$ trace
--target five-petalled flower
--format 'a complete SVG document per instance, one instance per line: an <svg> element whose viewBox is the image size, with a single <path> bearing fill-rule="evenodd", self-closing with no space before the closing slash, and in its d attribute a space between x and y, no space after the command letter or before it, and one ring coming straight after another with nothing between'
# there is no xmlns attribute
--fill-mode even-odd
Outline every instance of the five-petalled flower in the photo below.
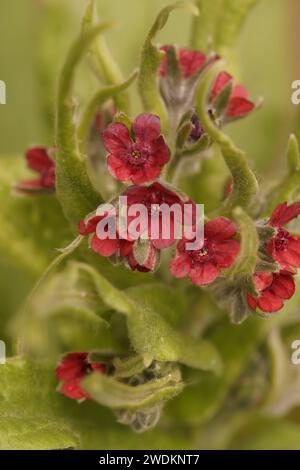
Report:
<svg viewBox="0 0 300 470"><path fill-rule="evenodd" d="M107 160L108 169L112 176L121 181L130 181L134 184L140 184L152 181L159 177L163 166L170 160L170 151L161 133L160 119L156 116L148 113L142 113L134 120L131 132L124 124L115 122L110 124L102 133L102 137L104 145L109 154Z"/></svg>
<svg viewBox="0 0 300 470"><path fill-rule="evenodd" d="M218 217L204 224L204 242L203 247L199 250L187 250L187 239L180 240L177 246L177 253L175 258L171 264L171 273L176 278L182 278L188 276L194 285L202 286L212 283L221 273L221 269L230 267L234 262L240 250L240 245L238 241L233 238L237 233L237 229L233 221L223 217Z"/></svg>
<svg viewBox="0 0 300 470"><path fill-rule="evenodd" d="M56 378L60 381L59 390L62 394L69 398L81 401L91 398L89 396L81 386L81 380L91 372L106 373L106 368L103 364L96 362L90 362L87 352L70 352L64 356L56 368Z"/></svg>

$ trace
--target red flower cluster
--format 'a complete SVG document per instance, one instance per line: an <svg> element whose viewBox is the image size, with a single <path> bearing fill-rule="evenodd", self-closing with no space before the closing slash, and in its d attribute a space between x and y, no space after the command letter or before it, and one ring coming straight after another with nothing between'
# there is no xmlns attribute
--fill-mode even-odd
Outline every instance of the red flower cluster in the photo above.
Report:
<svg viewBox="0 0 300 470"><path fill-rule="evenodd" d="M88 399L90 399L89 395L81 388L80 383L85 376L93 371L101 373L105 373L106 369L104 365L96 362L90 362L88 359L88 353L84 352L71 352L64 356L56 369L56 377L60 382L59 391L64 395L69 398L81 401Z"/></svg>
<svg viewBox="0 0 300 470"><path fill-rule="evenodd" d="M129 130L124 124L118 123L112 123L102 132L102 137L105 148L110 153L107 160L108 169L112 176L121 181L130 181L134 184L140 184L157 179L160 175L161 169L170 159L170 151L161 134L159 117L146 113L142 113L133 122L131 135Z"/></svg>
<svg viewBox="0 0 300 470"><path fill-rule="evenodd" d="M176 221L176 213L170 211L170 233L167 238L164 232L163 221L164 208L166 210L175 204L180 208L181 214L189 212L192 223L195 212L193 202L189 200L183 201L176 193L160 183L156 182L148 186L131 186L121 195L127 197L127 214L121 215L126 217L126 225L128 229L125 233L118 228L118 209L111 214L106 213L100 216L95 215L84 221L81 221L79 225L79 233L84 236L93 234L91 241L91 249L102 256L109 257L115 255L125 258L130 267L134 270L145 272L153 269L157 258L157 251L168 247L175 243L176 239L176 232L181 219ZM130 224L136 220L139 216L139 231L143 238L149 240L149 251L143 264L138 263L134 255L134 249L138 241L130 235ZM112 225L116 227L116 238L111 238L108 236L104 239L98 237L96 232L98 223L106 218L107 221L111 216L113 219ZM141 204L146 209L144 214L135 215L130 215L130 208L135 204ZM153 217L155 211L157 211L156 217Z"/></svg>
<svg viewBox="0 0 300 470"><path fill-rule="evenodd" d="M33 147L26 152L26 158L28 167L32 170L38 173L39 177L35 179L23 181L16 184L15 188L17 192L25 194L29 194L47 192L53 192L55 189L55 163L51 156L51 152L49 149L42 147Z"/></svg>
<svg viewBox="0 0 300 470"><path fill-rule="evenodd" d="M226 120L231 120L241 118L246 116L255 109L255 104L249 101L249 95L247 89L243 85L237 84L233 84L233 77L229 74L224 71L218 74L212 88L210 95L210 103L213 109L218 98L225 88L227 86L230 84L232 85L232 89L227 102L225 109L222 110L222 114Z"/></svg>
<svg viewBox="0 0 300 470"><path fill-rule="evenodd" d="M250 295L247 296L249 306L254 310L258 308L264 312L271 313L279 311L283 306L283 301L291 298L295 291L295 284L293 276L296 272L296 268L300 268L300 237L292 234L284 228L284 225L290 222L300 214L300 203L291 204L289 207L286 202L277 206L270 217L268 224L276 230L275 234L266 244L266 250L273 260L277 262L280 267L280 273L276 274L259 272L254 275L254 282L258 292L258 297L254 297Z"/></svg>
<svg viewBox="0 0 300 470"><path fill-rule="evenodd" d="M182 278L188 276L193 283L199 286L210 284L220 275L221 269L230 267L234 262L239 252L240 246L239 242L233 238L237 232L235 224L227 218L219 217L206 223L204 227L204 246L199 250L186 250L187 240L181 240L177 246L177 253L176 257L171 264L171 272L175 278Z"/></svg>

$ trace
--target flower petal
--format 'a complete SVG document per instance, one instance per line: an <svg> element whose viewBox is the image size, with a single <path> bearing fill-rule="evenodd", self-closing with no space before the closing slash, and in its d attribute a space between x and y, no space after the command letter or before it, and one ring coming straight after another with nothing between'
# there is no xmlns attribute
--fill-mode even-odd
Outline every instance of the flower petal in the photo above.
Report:
<svg viewBox="0 0 300 470"><path fill-rule="evenodd" d="M283 203L278 205L273 212L270 218L270 219L269 223L274 227L282 226L286 224L295 218L300 214L300 203L295 203L288 206L286 202Z"/></svg>
<svg viewBox="0 0 300 470"><path fill-rule="evenodd" d="M276 275L275 273L274 278L274 280L272 285L271 290L275 295L283 299L289 299L294 295L295 291L295 283L292 277L290 276L280 275L282 274Z"/></svg>
<svg viewBox="0 0 300 470"><path fill-rule="evenodd" d="M109 257L116 253L119 247L119 241L116 239L100 239L95 235L92 240L91 245L91 249L98 254L105 257Z"/></svg>
<svg viewBox="0 0 300 470"><path fill-rule="evenodd" d="M228 73L224 71L222 72L220 72L216 78L215 82L211 91L211 92L210 96L212 100L216 97L227 84L228 83L232 80L233 77Z"/></svg>
<svg viewBox="0 0 300 470"><path fill-rule="evenodd" d="M85 374L85 370L87 363L87 358L88 354L85 352L73 352L65 355L59 364L56 369L56 375L57 379L62 380L68 380L79 377L83 377Z"/></svg>
<svg viewBox="0 0 300 470"><path fill-rule="evenodd" d="M115 178L121 181L127 181L130 177L131 173L131 169L121 158L116 156L112 154L110 154L107 159L107 166L110 174Z"/></svg>
<svg viewBox="0 0 300 470"><path fill-rule="evenodd" d="M256 289L260 292L270 287L273 281L273 275L272 273L262 272L258 272L254 275L253 279Z"/></svg>
<svg viewBox="0 0 300 470"><path fill-rule="evenodd" d="M249 95L248 91L245 86L244 86L240 84L236 84L233 88L231 96L231 98L238 98L236 97L248 99Z"/></svg>
<svg viewBox="0 0 300 470"><path fill-rule="evenodd" d="M38 173L42 173L51 167L54 166L54 161L50 158L48 153L48 149L43 147L34 147L29 149L26 153L26 157L27 163L29 168L38 172Z"/></svg>
<svg viewBox="0 0 300 470"><path fill-rule="evenodd" d="M124 124L118 123L111 123L102 133L102 137L103 143L105 147L108 152L117 155L121 153L121 155L129 148L132 142L127 128Z"/></svg>
<svg viewBox="0 0 300 470"><path fill-rule="evenodd" d="M211 283L217 278L219 274L219 270L217 266L212 263L208 262L206 263L202 263L198 264L193 267L192 268L189 274L189 277L192 282L196 285L201 286L206 285Z"/></svg>
<svg viewBox="0 0 300 470"><path fill-rule="evenodd" d="M273 313L278 311L282 309L283 305L283 300L279 297L275 295L272 291L268 290L264 292L263 292L261 296L258 299L258 307L263 311L269 313Z"/></svg>
<svg viewBox="0 0 300 470"><path fill-rule="evenodd" d="M219 241L213 244L213 256L215 261L219 267L226 268L230 267L234 262L240 250L240 243L235 240L226 240L222 241Z"/></svg>
<svg viewBox="0 0 300 470"><path fill-rule="evenodd" d="M154 140L151 144L151 161L156 162L154 163L161 166L167 163L170 159L170 151L163 137L164 136L159 136L158 139Z"/></svg>
<svg viewBox="0 0 300 470"><path fill-rule="evenodd" d="M249 306L252 310L256 310L258 303L257 297L256 299L255 297L248 294L247 297L247 302Z"/></svg>
<svg viewBox="0 0 300 470"><path fill-rule="evenodd" d="M179 51L179 61L183 76L186 78L188 78L195 74L198 71L203 68L206 62L207 58L205 54L199 51L192 50L187 48L181 48Z"/></svg>
<svg viewBox="0 0 300 470"><path fill-rule="evenodd" d="M147 182L155 180L160 176L161 171L161 167L159 166L150 166L146 165L144 169L144 173L145 173L147 179L146 180Z"/></svg>
<svg viewBox="0 0 300 470"><path fill-rule="evenodd" d="M251 112L252 112L255 107L255 104L246 99L242 97L235 97L230 99L227 107L225 112L226 116L234 118L238 117L242 117L245 116Z"/></svg>
<svg viewBox="0 0 300 470"><path fill-rule="evenodd" d="M140 143L149 143L158 138L160 134L160 118L152 114L146 113L142 113L134 120L132 128L136 138L136 141Z"/></svg>
<svg viewBox="0 0 300 470"><path fill-rule="evenodd" d="M172 276L179 279L179 278L183 278L187 276L189 274L191 266L189 257L185 254L178 254L175 259L171 262L170 269Z"/></svg>
<svg viewBox="0 0 300 470"><path fill-rule="evenodd" d="M80 383L80 379L73 379L62 383L60 387L60 392L67 397L73 399L78 400L89 399L89 395L81 388Z"/></svg>
<svg viewBox="0 0 300 470"><path fill-rule="evenodd" d="M233 237L236 233L237 230L234 222L226 218L222 217L218 217L206 223L204 227L204 232L205 238L217 240L224 240Z"/></svg>

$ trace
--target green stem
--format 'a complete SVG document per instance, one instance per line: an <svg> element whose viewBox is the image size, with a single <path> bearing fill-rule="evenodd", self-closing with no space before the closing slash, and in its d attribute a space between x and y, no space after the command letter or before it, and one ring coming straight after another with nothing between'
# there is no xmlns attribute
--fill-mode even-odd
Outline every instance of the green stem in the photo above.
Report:
<svg viewBox="0 0 300 470"><path fill-rule="evenodd" d="M225 162L232 176L233 184L233 191L223 204L221 211L223 215L230 215L235 206L239 206L246 210L248 209L258 191L258 185L257 180L248 163L245 153L236 147L229 137L216 127L211 118L207 112L207 107L208 97L216 72L214 66L207 74L199 90L197 98L198 110L200 120L205 130L212 140L219 145Z"/></svg>
<svg viewBox="0 0 300 470"><path fill-rule="evenodd" d="M91 48L91 58L93 66L98 76L103 78L107 85L113 86L122 83L124 80L122 73L117 63L114 59L107 45L104 37L100 36L95 44ZM95 0L89 0L85 16L83 22L83 32L93 27L93 25L98 23L98 19L97 14ZM117 108L125 113L129 113L129 97L124 88L120 94L114 94L114 100Z"/></svg>
<svg viewBox="0 0 300 470"><path fill-rule="evenodd" d="M58 89L55 137L56 143L56 185L57 195L67 218L75 228L79 220L94 209L101 201L99 194L95 191L88 176L86 163L79 150L77 137L73 120L72 92L76 69L83 57L88 51L91 44L98 35L111 26L109 23L103 23L92 28L81 34L71 47L65 63L62 69Z"/></svg>

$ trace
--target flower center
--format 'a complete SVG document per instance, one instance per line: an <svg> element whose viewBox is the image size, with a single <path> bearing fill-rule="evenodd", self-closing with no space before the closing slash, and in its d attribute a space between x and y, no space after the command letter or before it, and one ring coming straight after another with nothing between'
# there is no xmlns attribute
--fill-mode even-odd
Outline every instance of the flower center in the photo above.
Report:
<svg viewBox="0 0 300 470"><path fill-rule="evenodd" d="M276 249L282 251L286 249L287 242L288 240L289 232L283 229L279 229L276 236L275 241L275 245Z"/></svg>
<svg viewBox="0 0 300 470"><path fill-rule="evenodd" d="M131 149L128 154L127 159L129 163L130 164L134 166L140 166L144 164L147 159L147 149L141 148L140 148L136 145L134 145Z"/></svg>
<svg viewBox="0 0 300 470"><path fill-rule="evenodd" d="M209 260L211 254L210 253L209 246L208 248L207 244L201 249L196 251L192 251L191 253L191 257L192 257L194 263L200 263L205 262L208 260Z"/></svg>
<svg viewBox="0 0 300 470"><path fill-rule="evenodd" d="M131 152L131 156L135 159L139 159L141 156L141 154L139 150L134 150Z"/></svg>

